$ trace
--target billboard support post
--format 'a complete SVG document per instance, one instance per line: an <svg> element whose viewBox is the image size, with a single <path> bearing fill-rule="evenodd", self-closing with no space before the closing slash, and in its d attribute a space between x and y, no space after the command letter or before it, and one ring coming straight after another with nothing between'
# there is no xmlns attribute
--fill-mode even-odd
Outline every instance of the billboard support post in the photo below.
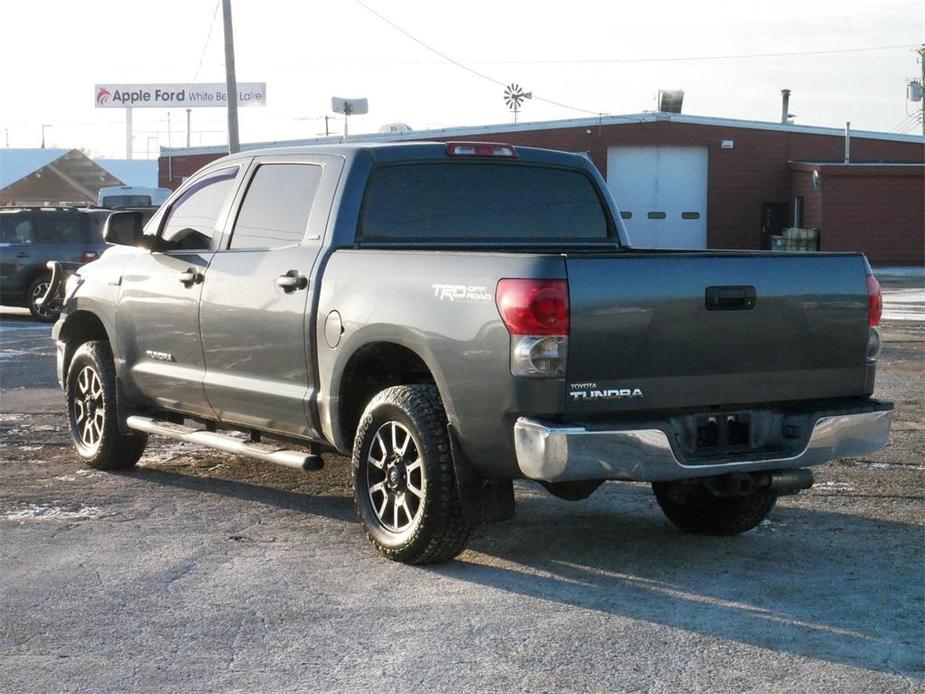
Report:
<svg viewBox="0 0 925 694"><path fill-rule="evenodd" d="M125 108L126 120L126 159L132 160L133 156L133 135L132 112L132 108L130 107Z"/></svg>

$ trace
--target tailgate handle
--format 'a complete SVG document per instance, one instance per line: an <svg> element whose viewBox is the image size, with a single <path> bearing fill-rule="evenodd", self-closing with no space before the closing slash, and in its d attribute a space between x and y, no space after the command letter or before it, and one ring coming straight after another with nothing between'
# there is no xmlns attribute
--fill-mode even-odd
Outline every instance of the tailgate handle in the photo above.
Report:
<svg viewBox="0 0 925 694"><path fill-rule="evenodd" d="M715 311L734 310L749 310L755 307L757 296L757 292L755 286L715 286L706 288L705 303L706 309Z"/></svg>

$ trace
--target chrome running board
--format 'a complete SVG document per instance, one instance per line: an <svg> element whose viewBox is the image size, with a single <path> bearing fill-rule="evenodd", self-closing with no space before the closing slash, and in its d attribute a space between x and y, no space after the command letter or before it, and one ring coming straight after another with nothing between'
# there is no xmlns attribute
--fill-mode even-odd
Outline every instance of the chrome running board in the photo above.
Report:
<svg viewBox="0 0 925 694"><path fill-rule="evenodd" d="M274 445L246 441L221 433L193 428L174 423L136 415L128 417L126 424L131 429L155 435L163 436L231 453L306 471L320 470L323 466L323 461L319 455L302 451L290 450Z"/></svg>

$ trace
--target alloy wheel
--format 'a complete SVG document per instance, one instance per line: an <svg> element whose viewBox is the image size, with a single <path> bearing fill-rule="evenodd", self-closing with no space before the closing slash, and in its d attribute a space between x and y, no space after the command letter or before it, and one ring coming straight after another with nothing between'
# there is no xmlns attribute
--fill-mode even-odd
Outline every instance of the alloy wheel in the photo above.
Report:
<svg viewBox="0 0 925 694"><path fill-rule="evenodd" d="M105 421L105 407L102 382L96 370L89 366L85 366L80 372L76 381L76 391L73 395L73 413L75 425L75 431L83 446L92 449L98 446L102 437Z"/></svg>
<svg viewBox="0 0 925 694"><path fill-rule="evenodd" d="M41 306L37 303L47 291L50 283L46 280L35 285L32 292L31 301L34 312L40 317L44 319L50 318L56 312L49 306Z"/></svg>
<svg viewBox="0 0 925 694"><path fill-rule="evenodd" d="M380 524L387 530L394 533L402 533L412 527L423 512L425 490L425 469L417 446L409 430L402 424L396 421L388 421L378 428L367 456L366 469L367 490L372 507Z"/></svg>

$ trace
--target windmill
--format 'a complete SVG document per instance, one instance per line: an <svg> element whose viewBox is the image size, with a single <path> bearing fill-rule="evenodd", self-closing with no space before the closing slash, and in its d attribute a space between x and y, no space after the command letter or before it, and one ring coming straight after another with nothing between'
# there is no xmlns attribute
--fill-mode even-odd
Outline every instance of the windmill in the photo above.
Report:
<svg viewBox="0 0 925 694"><path fill-rule="evenodd" d="M524 100L533 98L532 92L524 92L520 85L516 83L511 83L505 88L504 95L504 102L513 113L513 119L516 124L518 118L518 114L523 104Z"/></svg>

